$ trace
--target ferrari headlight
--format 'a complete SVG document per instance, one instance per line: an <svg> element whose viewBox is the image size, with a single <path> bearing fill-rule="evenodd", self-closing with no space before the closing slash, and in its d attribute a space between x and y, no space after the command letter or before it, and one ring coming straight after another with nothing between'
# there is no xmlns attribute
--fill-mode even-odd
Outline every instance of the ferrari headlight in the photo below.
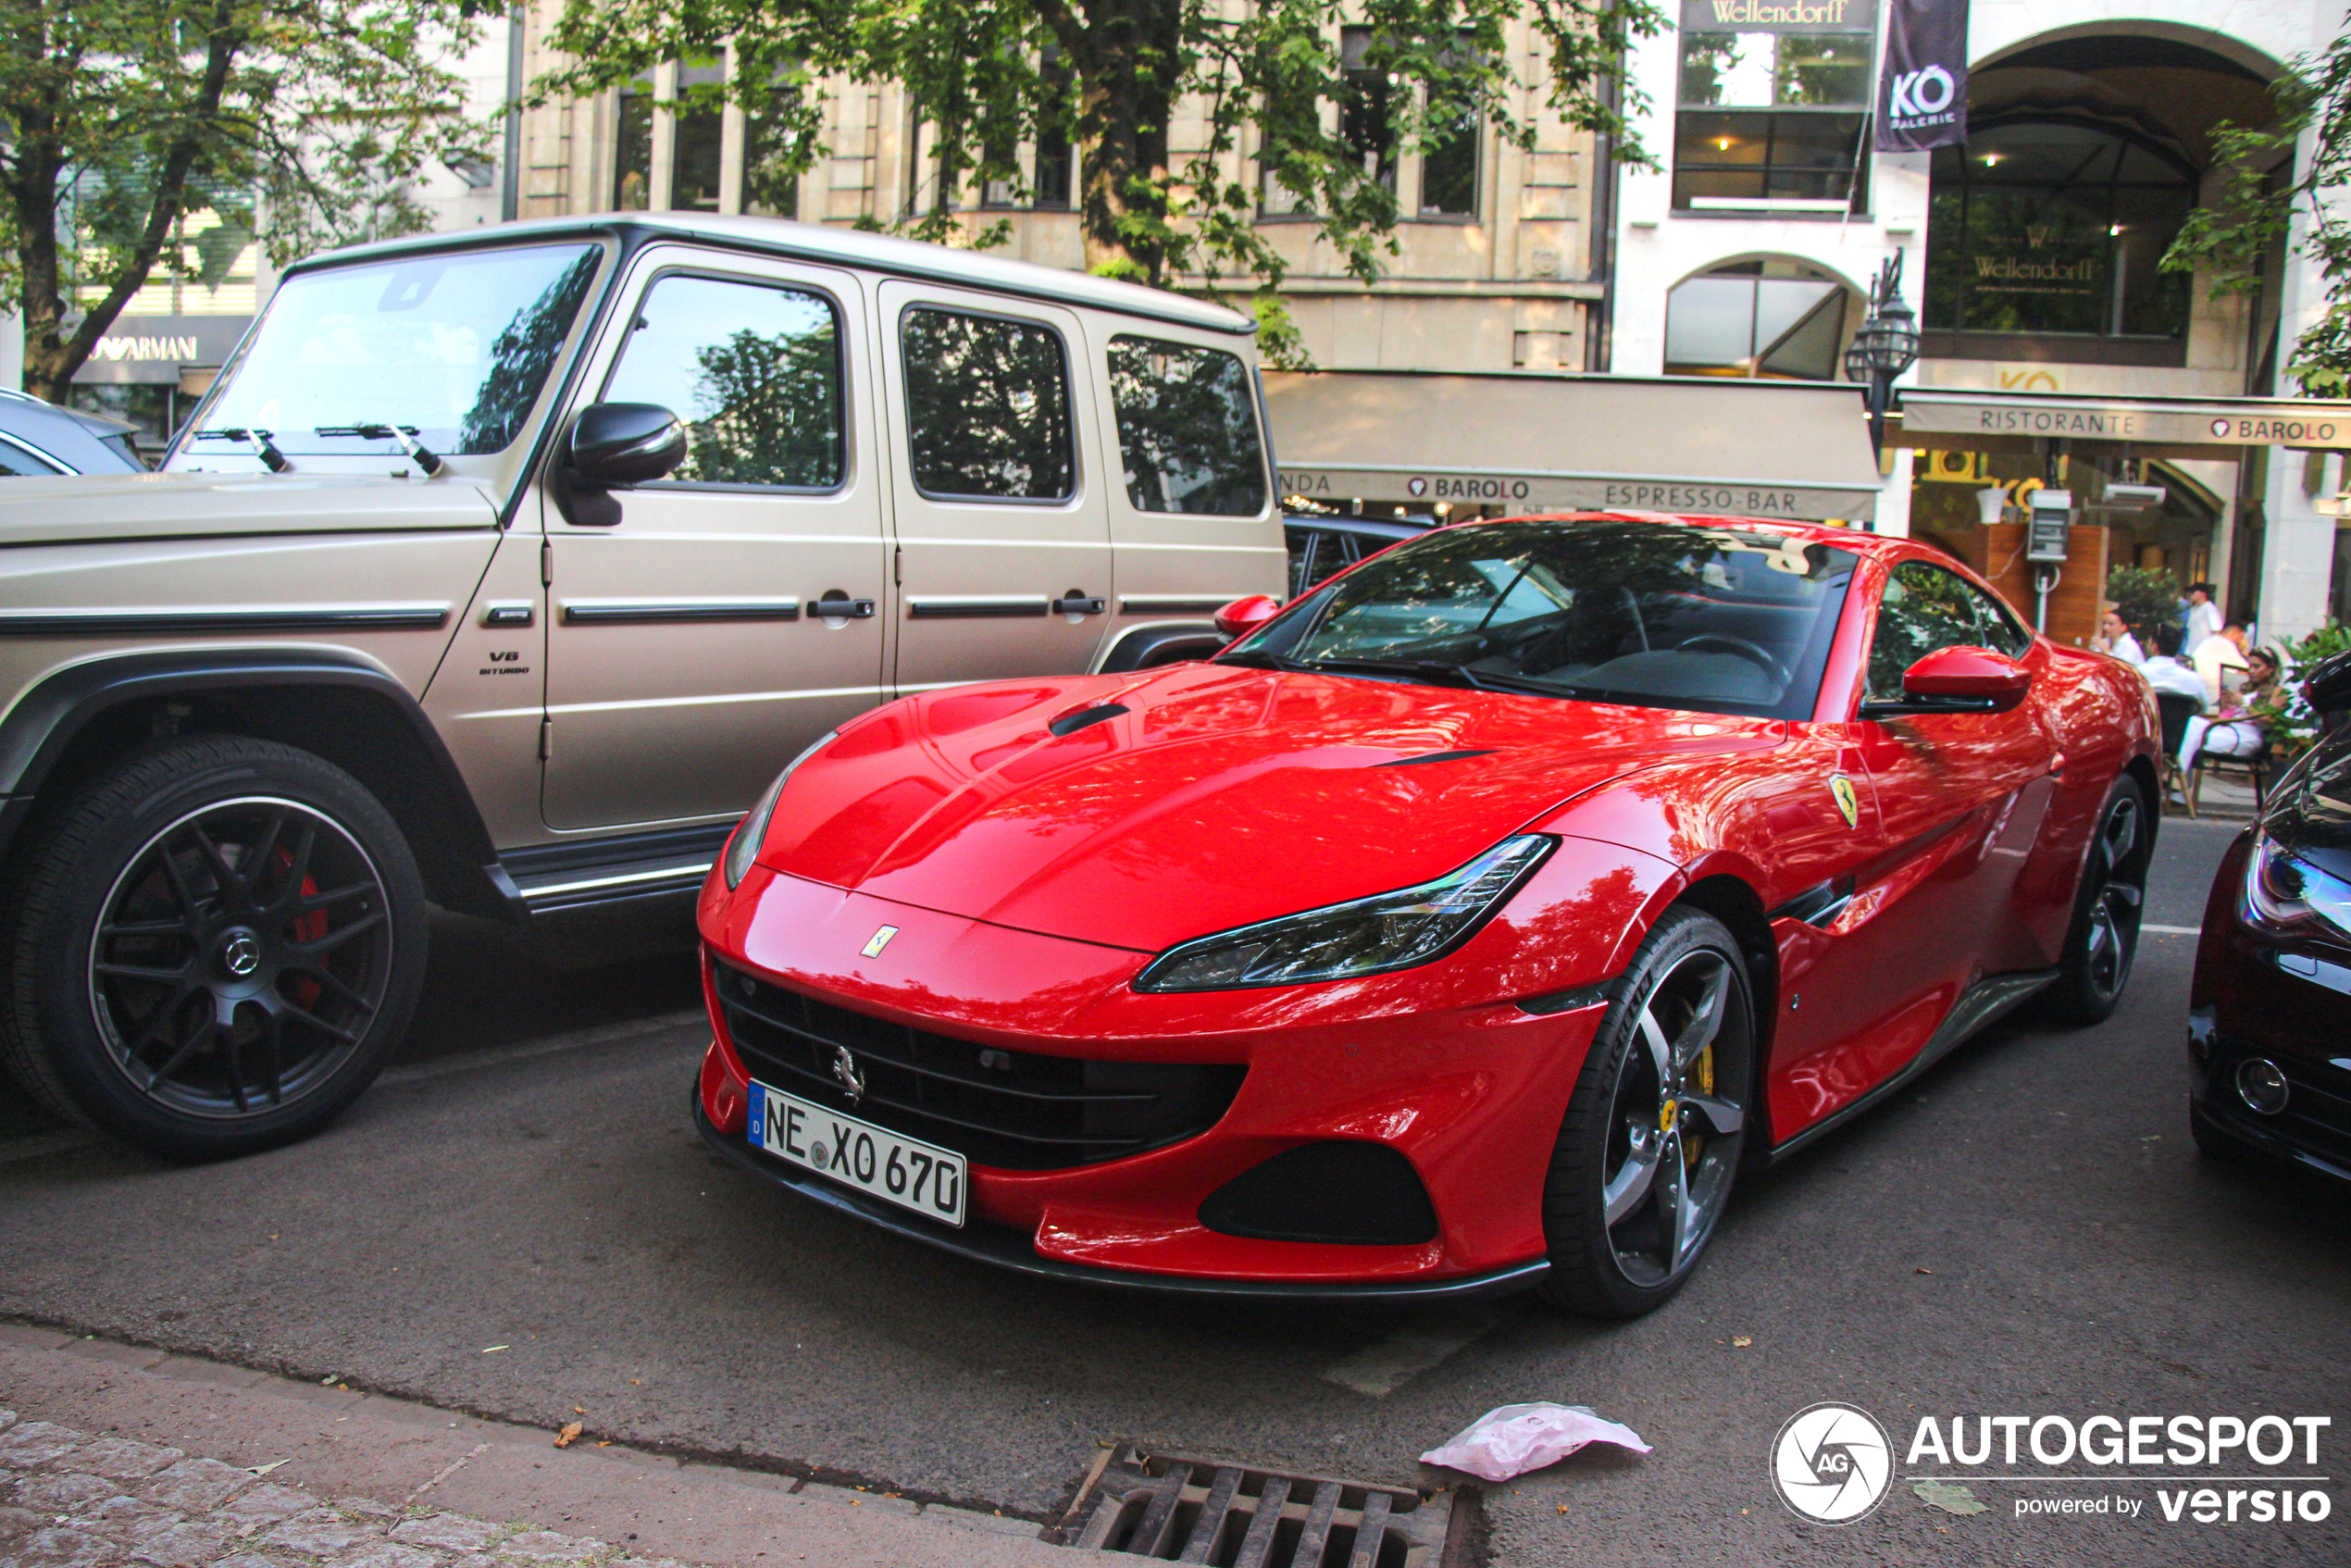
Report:
<svg viewBox="0 0 2351 1568"><path fill-rule="evenodd" d="M2247 861L2243 897L2250 924L2281 934L2319 929L2341 940L2351 941L2351 882L2291 853L2266 835L2257 835Z"/></svg>
<svg viewBox="0 0 2351 1568"><path fill-rule="evenodd" d="M1469 939L1558 844L1553 838L1531 834L1513 837L1442 877L1419 885L1213 934L1171 948L1133 981L1137 990L1159 992L1260 988L1361 977L1413 966L1439 957Z"/></svg>
<svg viewBox="0 0 2351 1568"><path fill-rule="evenodd" d="M838 738L838 729L823 735L784 767L737 828L723 853L723 873L729 890L740 885L754 862L783 789L795 771Z"/></svg>

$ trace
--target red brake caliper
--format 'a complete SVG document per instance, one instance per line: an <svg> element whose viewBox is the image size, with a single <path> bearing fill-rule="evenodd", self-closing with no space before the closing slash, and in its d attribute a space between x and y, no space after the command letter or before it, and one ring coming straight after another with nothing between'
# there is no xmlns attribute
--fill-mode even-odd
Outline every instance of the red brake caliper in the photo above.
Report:
<svg viewBox="0 0 2351 1568"><path fill-rule="evenodd" d="M306 975L293 974L281 980L280 989L298 1006L306 1010L315 1006L324 989L317 980ZM329 923L327 912L322 909L310 911L295 917L288 929L292 940L305 942L317 940L327 933ZM292 868L292 851L281 848L275 852L280 873ZM305 875L300 890L304 897L315 896L318 890L315 877Z"/></svg>

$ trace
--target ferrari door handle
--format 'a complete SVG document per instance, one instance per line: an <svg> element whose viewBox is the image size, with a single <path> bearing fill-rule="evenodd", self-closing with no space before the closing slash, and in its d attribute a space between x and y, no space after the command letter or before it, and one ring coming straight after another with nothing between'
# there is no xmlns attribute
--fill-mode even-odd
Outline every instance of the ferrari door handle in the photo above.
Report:
<svg viewBox="0 0 2351 1568"><path fill-rule="evenodd" d="M811 617L860 619L873 617L877 612L877 601L869 598L856 599L840 596L829 596L807 602L807 613Z"/></svg>
<svg viewBox="0 0 2351 1568"><path fill-rule="evenodd" d="M1088 596L1074 591L1051 602L1051 611L1056 614L1096 615L1106 612L1106 599Z"/></svg>

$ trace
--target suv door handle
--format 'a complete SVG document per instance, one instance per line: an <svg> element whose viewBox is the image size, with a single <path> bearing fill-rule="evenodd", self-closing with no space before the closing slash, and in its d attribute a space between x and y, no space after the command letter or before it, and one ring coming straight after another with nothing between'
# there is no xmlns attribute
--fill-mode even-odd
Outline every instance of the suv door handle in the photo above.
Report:
<svg viewBox="0 0 2351 1568"><path fill-rule="evenodd" d="M1085 596L1081 591L1071 591L1069 593L1051 602L1051 610L1056 614L1093 615L1106 613L1106 599Z"/></svg>
<svg viewBox="0 0 2351 1568"><path fill-rule="evenodd" d="M844 596L829 595L823 598L808 601L807 613L811 617L860 619L873 617L877 612L877 601L870 599L853 599Z"/></svg>

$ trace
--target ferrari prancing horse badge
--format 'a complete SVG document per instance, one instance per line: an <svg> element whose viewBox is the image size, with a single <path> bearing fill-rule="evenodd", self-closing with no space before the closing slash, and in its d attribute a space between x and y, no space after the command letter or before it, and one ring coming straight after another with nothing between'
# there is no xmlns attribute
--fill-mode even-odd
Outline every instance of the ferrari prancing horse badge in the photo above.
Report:
<svg viewBox="0 0 2351 1568"><path fill-rule="evenodd" d="M1849 828L1858 827L1859 809L1857 793L1851 780L1841 773L1831 777L1829 782L1830 790L1840 812Z"/></svg>

